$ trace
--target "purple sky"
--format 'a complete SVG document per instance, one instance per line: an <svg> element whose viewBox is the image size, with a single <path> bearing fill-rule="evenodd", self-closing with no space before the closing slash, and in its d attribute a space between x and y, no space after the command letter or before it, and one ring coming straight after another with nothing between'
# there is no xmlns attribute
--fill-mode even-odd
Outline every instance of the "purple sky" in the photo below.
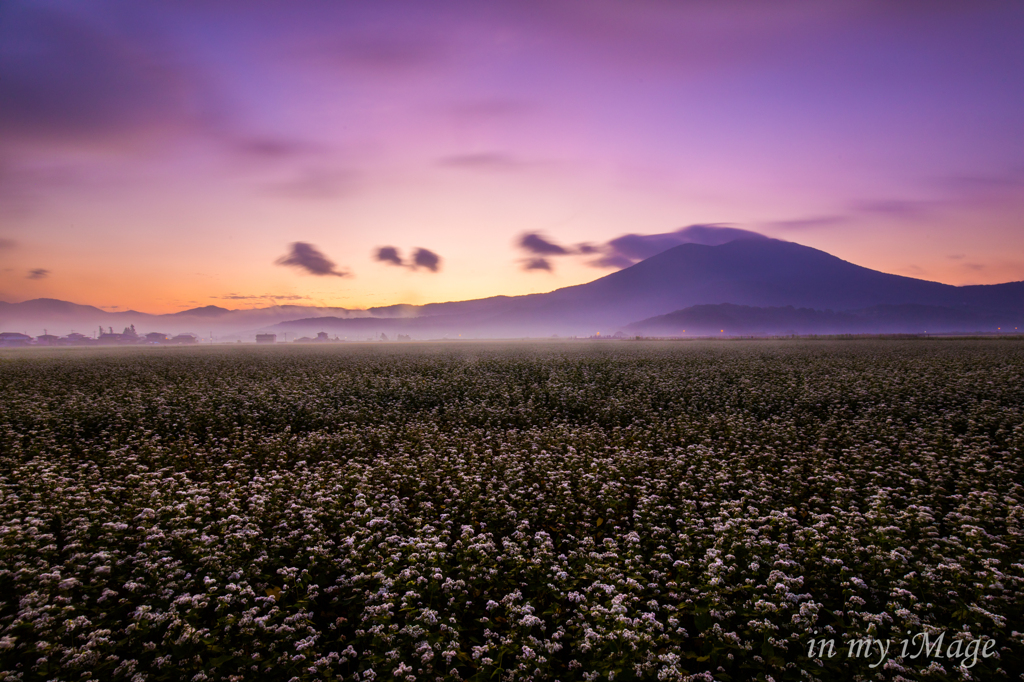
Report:
<svg viewBox="0 0 1024 682"><path fill-rule="evenodd" d="M720 239L719 227L747 230L807 244L870 268L957 284L1024 280L1024 4L1017 2L463 2L145 3L15 2L0 3L0 299L11 301L46 296L96 305L166 312L196 305L263 306L273 301L360 307L545 291L604 275L667 243Z"/></svg>

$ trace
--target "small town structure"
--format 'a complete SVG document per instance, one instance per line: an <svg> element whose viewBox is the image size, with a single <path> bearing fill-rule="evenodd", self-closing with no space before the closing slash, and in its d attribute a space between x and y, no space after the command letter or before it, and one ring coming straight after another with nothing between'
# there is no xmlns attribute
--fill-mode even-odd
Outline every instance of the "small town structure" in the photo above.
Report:
<svg viewBox="0 0 1024 682"><path fill-rule="evenodd" d="M276 334L268 333L262 333L256 335L256 342L259 344L271 344L276 343Z"/></svg>
<svg viewBox="0 0 1024 682"><path fill-rule="evenodd" d="M11 347L28 346L32 340L32 337L26 334L15 332L4 332L0 334L0 346L5 347Z"/></svg>

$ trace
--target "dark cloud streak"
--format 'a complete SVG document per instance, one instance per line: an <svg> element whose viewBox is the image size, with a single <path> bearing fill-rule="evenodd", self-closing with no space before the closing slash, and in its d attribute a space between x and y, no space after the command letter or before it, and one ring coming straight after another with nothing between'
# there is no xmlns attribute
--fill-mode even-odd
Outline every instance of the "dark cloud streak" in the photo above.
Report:
<svg viewBox="0 0 1024 682"><path fill-rule="evenodd" d="M292 179L267 185L265 188L268 193L289 198L304 199L333 199L350 194L353 190L356 183L356 174L352 171L341 169L308 168L301 171Z"/></svg>
<svg viewBox="0 0 1024 682"><path fill-rule="evenodd" d="M330 260L312 244L301 242L293 242L291 246L291 250L289 254L276 260L274 264L293 267L317 276L326 276L347 277L352 274L347 271L338 270L336 264Z"/></svg>
<svg viewBox="0 0 1024 682"><path fill-rule="evenodd" d="M449 168L458 169L484 171L512 171L519 170L528 164L510 155L495 152L464 154L447 156L438 160L438 165Z"/></svg>
<svg viewBox="0 0 1024 682"><path fill-rule="evenodd" d="M605 255L590 264L599 267L620 267L627 262L631 264L658 254L676 246L690 243L711 246L719 245L740 239L765 239L763 235L749 230L714 224L694 224L669 233L645 235L632 233L621 236L606 243L601 250Z"/></svg>
<svg viewBox="0 0 1024 682"><path fill-rule="evenodd" d="M604 268L623 268L682 244L692 243L713 246L741 239L765 239L764 235L753 231L721 225L698 225L684 227L673 232L645 235L632 233L620 236L603 244L581 243L571 247L564 247L535 232L522 234L517 241L517 246L535 257L524 260L524 270L554 270L549 257L580 255L598 257L586 262L590 266Z"/></svg>
<svg viewBox="0 0 1024 682"><path fill-rule="evenodd" d="M522 234L518 240L518 246L528 252L539 256L570 255L571 251L561 246L534 232Z"/></svg>
<svg viewBox="0 0 1024 682"><path fill-rule="evenodd" d="M211 298L223 300L301 300L310 299L310 296L296 295L270 295L272 294L257 295L227 294L222 296L215 296Z"/></svg>
<svg viewBox="0 0 1024 682"><path fill-rule="evenodd" d="M553 268L549 260L542 257L537 257L524 260L521 268L526 271L543 271L552 272Z"/></svg>

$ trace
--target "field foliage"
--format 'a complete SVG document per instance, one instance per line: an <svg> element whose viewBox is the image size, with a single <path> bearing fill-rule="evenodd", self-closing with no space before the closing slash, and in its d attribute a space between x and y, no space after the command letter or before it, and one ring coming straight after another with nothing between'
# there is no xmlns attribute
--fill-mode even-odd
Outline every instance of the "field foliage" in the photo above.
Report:
<svg viewBox="0 0 1024 682"><path fill-rule="evenodd" d="M992 340L492 344L32 351L0 353L0 680L495 680L1000 679L1024 672L1024 343ZM900 639L924 631L952 640L995 639L995 654L964 670L947 658L900 659L898 642L882 667L845 655L850 638ZM833 637L842 656L808 656L814 637Z"/></svg>

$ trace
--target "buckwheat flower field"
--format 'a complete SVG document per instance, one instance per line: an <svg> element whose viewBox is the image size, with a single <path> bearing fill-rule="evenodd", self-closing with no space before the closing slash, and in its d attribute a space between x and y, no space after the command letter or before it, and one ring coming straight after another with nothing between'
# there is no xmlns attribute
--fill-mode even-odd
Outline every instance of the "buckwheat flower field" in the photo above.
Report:
<svg viewBox="0 0 1024 682"><path fill-rule="evenodd" d="M488 343L165 349L7 351L0 358L0 680L15 680L587 680L1018 680L1024 669L1024 342L1009 340L840 341Z"/></svg>

